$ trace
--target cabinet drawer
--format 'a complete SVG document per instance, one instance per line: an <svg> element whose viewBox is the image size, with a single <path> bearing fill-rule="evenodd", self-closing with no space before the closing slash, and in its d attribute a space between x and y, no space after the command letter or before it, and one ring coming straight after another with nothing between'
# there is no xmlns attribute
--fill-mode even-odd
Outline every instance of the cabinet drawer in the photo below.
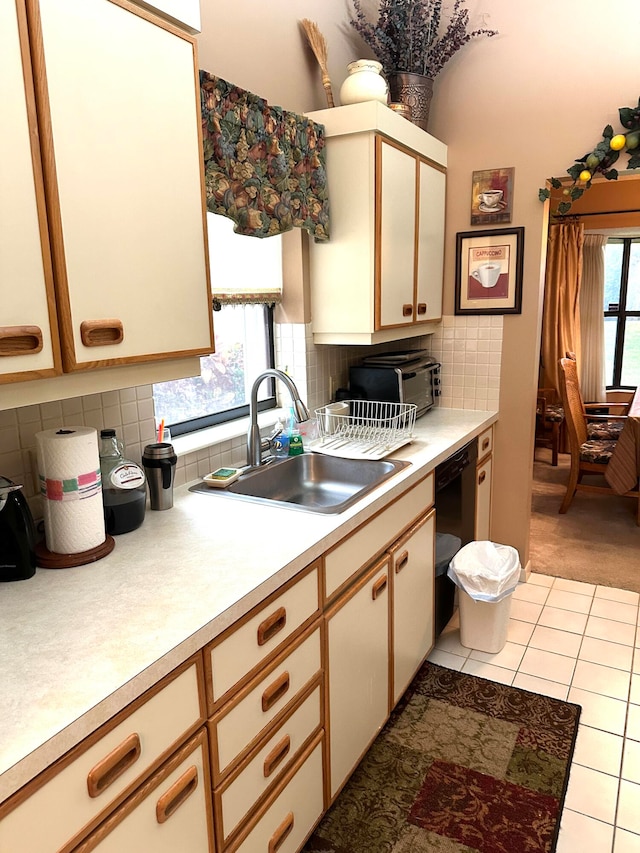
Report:
<svg viewBox="0 0 640 853"><path fill-rule="evenodd" d="M319 683L312 691L242 768L239 772L214 793L216 834L220 850L229 837L257 802L291 765L306 744L322 725L322 693Z"/></svg>
<svg viewBox="0 0 640 853"><path fill-rule="evenodd" d="M284 714L300 692L321 670L320 626L302 637L289 653L276 659L258 679L253 681L240 693L235 701L226 706L209 722L211 738L214 785L218 784L221 776L231 769L232 765L252 748L261 732L280 715Z"/></svg>
<svg viewBox="0 0 640 853"><path fill-rule="evenodd" d="M118 804L175 749L176 745L204 723L204 706L202 664L199 656L134 703L70 753L42 774L40 787L27 786L16 798L21 804L0 820L0 851L27 850L31 853L45 853L71 848L71 841L84 835Z"/></svg>
<svg viewBox="0 0 640 853"><path fill-rule="evenodd" d="M296 771L291 775L275 798L258 818L249 833L238 843L229 847L229 853L296 853L317 823L323 810L322 740L319 736L309 754Z"/></svg>
<svg viewBox="0 0 640 853"><path fill-rule="evenodd" d="M493 427L490 427L478 436L478 460L482 460L493 451Z"/></svg>
<svg viewBox="0 0 640 853"><path fill-rule="evenodd" d="M325 595L327 599L332 598L361 569L371 562L376 555L380 553L433 504L434 496L434 476L430 473L425 479L399 497L389 506L353 533L325 556Z"/></svg>
<svg viewBox="0 0 640 853"><path fill-rule="evenodd" d="M196 737L173 757L137 791L81 845L73 853L89 853L96 850L100 853L123 853L127 851L152 850L156 853L210 853L213 849L210 809L211 796L206 746L206 733L203 729Z"/></svg>
<svg viewBox="0 0 640 853"><path fill-rule="evenodd" d="M316 564L304 575L298 578L269 600L249 613L243 624L224 633L209 646L205 653L205 663L207 667L207 686L211 713L222 697L240 682L258 669L265 660L280 650L288 638L304 624L319 614L318 569Z"/></svg>

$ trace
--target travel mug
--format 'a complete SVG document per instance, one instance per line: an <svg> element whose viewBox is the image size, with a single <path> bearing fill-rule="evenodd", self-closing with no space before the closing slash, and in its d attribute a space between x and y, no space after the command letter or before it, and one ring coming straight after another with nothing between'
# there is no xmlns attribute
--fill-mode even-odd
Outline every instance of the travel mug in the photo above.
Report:
<svg viewBox="0 0 640 853"><path fill-rule="evenodd" d="M150 503L150 510L165 510L173 507L173 485L177 458L173 446L169 443L163 442L146 445L142 457L142 463L144 468L149 489Z"/></svg>

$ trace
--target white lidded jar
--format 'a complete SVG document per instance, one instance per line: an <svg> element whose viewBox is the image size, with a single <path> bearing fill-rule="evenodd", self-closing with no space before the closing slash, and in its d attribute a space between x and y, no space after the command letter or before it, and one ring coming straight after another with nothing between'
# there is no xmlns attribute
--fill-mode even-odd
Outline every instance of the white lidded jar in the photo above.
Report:
<svg viewBox="0 0 640 853"><path fill-rule="evenodd" d="M377 60L361 59L352 62L347 66L348 74L340 89L340 100L342 105L354 104L367 101L376 100L386 105L388 100L388 86L385 78L381 76L382 66Z"/></svg>

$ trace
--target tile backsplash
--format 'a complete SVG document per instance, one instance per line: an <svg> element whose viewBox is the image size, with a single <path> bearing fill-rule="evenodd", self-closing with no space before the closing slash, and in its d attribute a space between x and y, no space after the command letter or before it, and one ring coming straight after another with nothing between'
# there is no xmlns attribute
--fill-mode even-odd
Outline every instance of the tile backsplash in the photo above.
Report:
<svg viewBox="0 0 640 853"><path fill-rule="evenodd" d="M288 370L311 411L327 403L333 390L348 385L348 367L370 352L409 348L425 348L442 363L440 405L450 408L493 410L498 409L503 317L463 317L445 316L439 328L431 335L374 347L314 345L310 325L278 325L275 330L276 367ZM0 412L0 474L23 484L35 516L40 517L35 452L35 435L38 431L63 426L89 426L99 430L105 427L115 428L130 459L140 462L144 445L154 440L156 424L151 385L136 387L14 409ZM222 465L241 465L245 463L246 442L243 428L241 433L190 453L179 454L176 478L177 485L197 478Z"/></svg>

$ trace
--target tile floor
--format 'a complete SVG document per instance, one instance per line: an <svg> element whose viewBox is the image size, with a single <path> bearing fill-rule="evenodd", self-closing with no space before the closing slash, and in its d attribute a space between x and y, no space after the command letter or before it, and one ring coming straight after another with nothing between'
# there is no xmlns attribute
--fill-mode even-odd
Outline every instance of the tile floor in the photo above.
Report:
<svg viewBox="0 0 640 853"><path fill-rule="evenodd" d="M557 853L640 853L640 630L638 626L640 594L633 592L533 574L527 583L519 585L513 594L506 646L496 655L461 646L457 610L428 659L438 664L582 705L582 713L562 819Z"/></svg>

